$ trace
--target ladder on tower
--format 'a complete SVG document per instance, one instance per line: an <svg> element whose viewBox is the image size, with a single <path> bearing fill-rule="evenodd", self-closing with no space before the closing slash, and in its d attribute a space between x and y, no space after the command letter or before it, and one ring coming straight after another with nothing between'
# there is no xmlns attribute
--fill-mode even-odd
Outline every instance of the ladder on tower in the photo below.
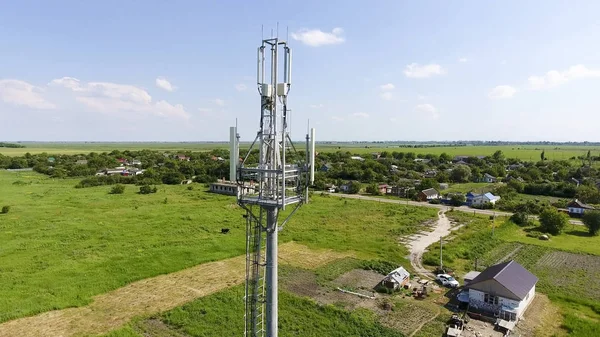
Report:
<svg viewBox="0 0 600 337"><path fill-rule="evenodd" d="M265 277L266 255L264 250L265 234L265 230L262 224L263 211L259 211L259 218L255 217L250 210L247 210L246 216L246 273L245 296L245 331L244 336L249 337L260 337L265 335L264 315L265 313Z"/></svg>

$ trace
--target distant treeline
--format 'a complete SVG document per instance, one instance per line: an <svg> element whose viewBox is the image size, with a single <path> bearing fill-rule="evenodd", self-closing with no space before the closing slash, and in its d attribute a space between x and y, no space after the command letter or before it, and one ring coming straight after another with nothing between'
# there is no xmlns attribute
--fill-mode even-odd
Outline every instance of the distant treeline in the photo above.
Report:
<svg viewBox="0 0 600 337"><path fill-rule="evenodd" d="M408 147L416 145L423 147L446 146L450 147L471 146L507 146L522 145L563 146L600 146L600 142L554 142L546 141L530 142L496 141L346 141L348 142L340 141L316 141L317 144L345 145L360 144L383 144L392 145L400 147Z"/></svg>
<svg viewBox="0 0 600 337"><path fill-rule="evenodd" d="M25 146L18 144L12 143L0 142L0 147L9 148L25 148Z"/></svg>

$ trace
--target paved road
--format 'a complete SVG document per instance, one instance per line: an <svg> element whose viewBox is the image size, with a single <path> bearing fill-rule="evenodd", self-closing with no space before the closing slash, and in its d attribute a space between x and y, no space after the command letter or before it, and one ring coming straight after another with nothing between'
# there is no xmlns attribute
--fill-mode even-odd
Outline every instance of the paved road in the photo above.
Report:
<svg viewBox="0 0 600 337"><path fill-rule="evenodd" d="M390 199L354 194L333 193L323 192L323 193L345 198L365 200L388 203L401 204L420 207L425 207L434 208L442 210L448 210L453 207L449 206L440 204L432 204L425 202L421 202L406 200L400 200ZM466 206L462 206L460 207L454 207L454 210L470 213L477 214L501 216L510 216L514 213L501 211L491 210L487 210L470 208ZM584 224L579 220L574 220L569 220L571 224L580 225Z"/></svg>

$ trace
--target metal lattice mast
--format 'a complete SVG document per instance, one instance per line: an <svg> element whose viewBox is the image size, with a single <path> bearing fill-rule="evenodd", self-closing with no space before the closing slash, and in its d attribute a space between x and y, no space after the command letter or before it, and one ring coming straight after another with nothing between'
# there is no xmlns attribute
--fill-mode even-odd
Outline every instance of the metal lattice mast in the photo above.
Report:
<svg viewBox="0 0 600 337"><path fill-rule="evenodd" d="M264 336L277 337L278 311L277 247L278 241L278 232L307 198L308 171L305 163L300 162L303 158L297 155L289 137L287 98L291 83L291 51L286 42L275 38L263 40L258 50L257 83L261 101L260 128L250 149L237 171L238 193L238 204L246 210L246 252L245 323L245 336L253 337ZM292 204L296 206L279 227L278 222L279 211ZM295 164L287 164L286 155L294 155ZM280 57L285 62L280 75L278 65ZM252 163L252 155L258 152L258 163ZM270 62L269 67L265 67L266 61Z"/></svg>

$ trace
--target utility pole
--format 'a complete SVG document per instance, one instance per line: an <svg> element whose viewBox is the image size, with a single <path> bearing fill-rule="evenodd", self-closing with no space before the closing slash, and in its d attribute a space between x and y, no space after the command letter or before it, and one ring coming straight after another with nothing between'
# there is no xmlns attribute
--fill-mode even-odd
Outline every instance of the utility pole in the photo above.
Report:
<svg viewBox="0 0 600 337"><path fill-rule="evenodd" d="M443 250L442 247L442 242L443 238L444 237L440 236L440 271L444 270L443 269L443 265L442 250Z"/></svg>

